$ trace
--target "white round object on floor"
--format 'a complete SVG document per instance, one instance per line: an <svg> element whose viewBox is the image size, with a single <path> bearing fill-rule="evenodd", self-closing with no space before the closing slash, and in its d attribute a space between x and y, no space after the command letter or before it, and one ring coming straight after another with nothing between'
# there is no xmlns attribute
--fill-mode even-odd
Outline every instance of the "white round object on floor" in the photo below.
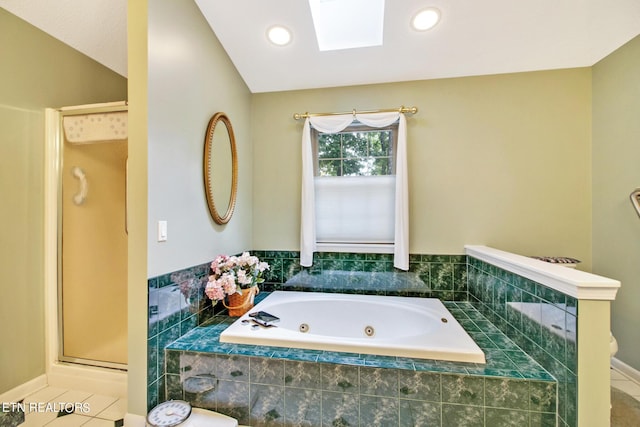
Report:
<svg viewBox="0 0 640 427"><path fill-rule="evenodd" d="M146 418L147 426L152 427L237 427L239 423L235 419L215 412L199 408L192 408L189 402L178 400L170 400L159 404L150 411Z"/></svg>

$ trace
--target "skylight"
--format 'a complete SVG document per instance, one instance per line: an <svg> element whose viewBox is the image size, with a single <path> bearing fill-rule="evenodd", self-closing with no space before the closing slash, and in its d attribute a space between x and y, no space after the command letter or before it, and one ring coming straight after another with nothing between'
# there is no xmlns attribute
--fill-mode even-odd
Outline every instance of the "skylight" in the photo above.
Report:
<svg viewBox="0 0 640 427"><path fill-rule="evenodd" d="M321 51L327 51L375 46L379 46L383 44L384 0L309 0L314 25L319 49Z"/></svg>

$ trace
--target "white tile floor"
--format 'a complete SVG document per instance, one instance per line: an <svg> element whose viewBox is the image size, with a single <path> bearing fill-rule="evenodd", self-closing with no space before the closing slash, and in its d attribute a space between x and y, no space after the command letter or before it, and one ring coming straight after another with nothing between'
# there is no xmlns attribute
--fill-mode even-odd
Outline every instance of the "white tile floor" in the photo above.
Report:
<svg viewBox="0 0 640 427"><path fill-rule="evenodd" d="M57 417L57 413L50 410L45 406L43 410L37 410L26 413L25 422L20 427L73 427L77 426L94 427L116 427L116 421L123 419L127 411L126 399L121 399L114 397L52 387L47 387L26 397L24 401L27 406L30 402L43 404L47 403L60 405L60 402L79 404L84 404L81 411L73 414ZM616 388L625 392L640 401L640 384L611 368L611 385Z"/></svg>
<svg viewBox="0 0 640 427"><path fill-rule="evenodd" d="M60 427L73 427L77 426L96 427L116 427L116 421L123 419L127 411L127 404L126 399L80 391L51 387L46 387L24 398L25 410L25 421L20 427L39 427L43 426ZM65 407L65 402L79 409L72 414L58 417L58 410Z"/></svg>

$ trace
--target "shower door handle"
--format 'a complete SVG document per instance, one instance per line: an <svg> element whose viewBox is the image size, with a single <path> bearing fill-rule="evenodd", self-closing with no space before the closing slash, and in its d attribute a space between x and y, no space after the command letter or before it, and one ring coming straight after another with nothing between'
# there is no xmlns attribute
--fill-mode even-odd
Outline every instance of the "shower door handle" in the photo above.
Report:
<svg viewBox="0 0 640 427"><path fill-rule="evenodd" d="M88 185L85 172L79 167L75 166L72 169L72 175L79 180L79 191L73 197L73 202L78 206L83 204L87 196L88 189Z"/></svg>

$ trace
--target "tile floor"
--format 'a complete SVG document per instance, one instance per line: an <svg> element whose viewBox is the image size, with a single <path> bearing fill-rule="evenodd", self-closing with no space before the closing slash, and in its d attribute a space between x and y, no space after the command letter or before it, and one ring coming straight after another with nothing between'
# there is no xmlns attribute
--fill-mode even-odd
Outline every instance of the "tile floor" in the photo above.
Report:
<svg viewBox="0 0 640 427"><path fill-rule="evenodd" d="M77 426L96 427L118 427L123 425L123 419L127 411L126 399L109 396L53 387L46 387L24 398L25 408L25 421L20 427L73 427ZM61 402L72 404L79 409L73 413L59 417L56 411L59 407L64 407ZM28 410L33 407L33 411Z"/></svg>
<svg viewBox="0 0 640 427"><path fill-rule="evenodd" d="M76 404L81 402L82 411L60 417L57 417L57 413L49 410L26 412L25 421L20 427L73 427L77 426L92 427L117 427L122 426L122 421L127 411L126 399L72 390L51 387L47 387L26 397L24 401L25 404L34 403L53 403L67 402ZM611 385L616 388L625 392L640 401L640 384L611 368Z"/></svg>

